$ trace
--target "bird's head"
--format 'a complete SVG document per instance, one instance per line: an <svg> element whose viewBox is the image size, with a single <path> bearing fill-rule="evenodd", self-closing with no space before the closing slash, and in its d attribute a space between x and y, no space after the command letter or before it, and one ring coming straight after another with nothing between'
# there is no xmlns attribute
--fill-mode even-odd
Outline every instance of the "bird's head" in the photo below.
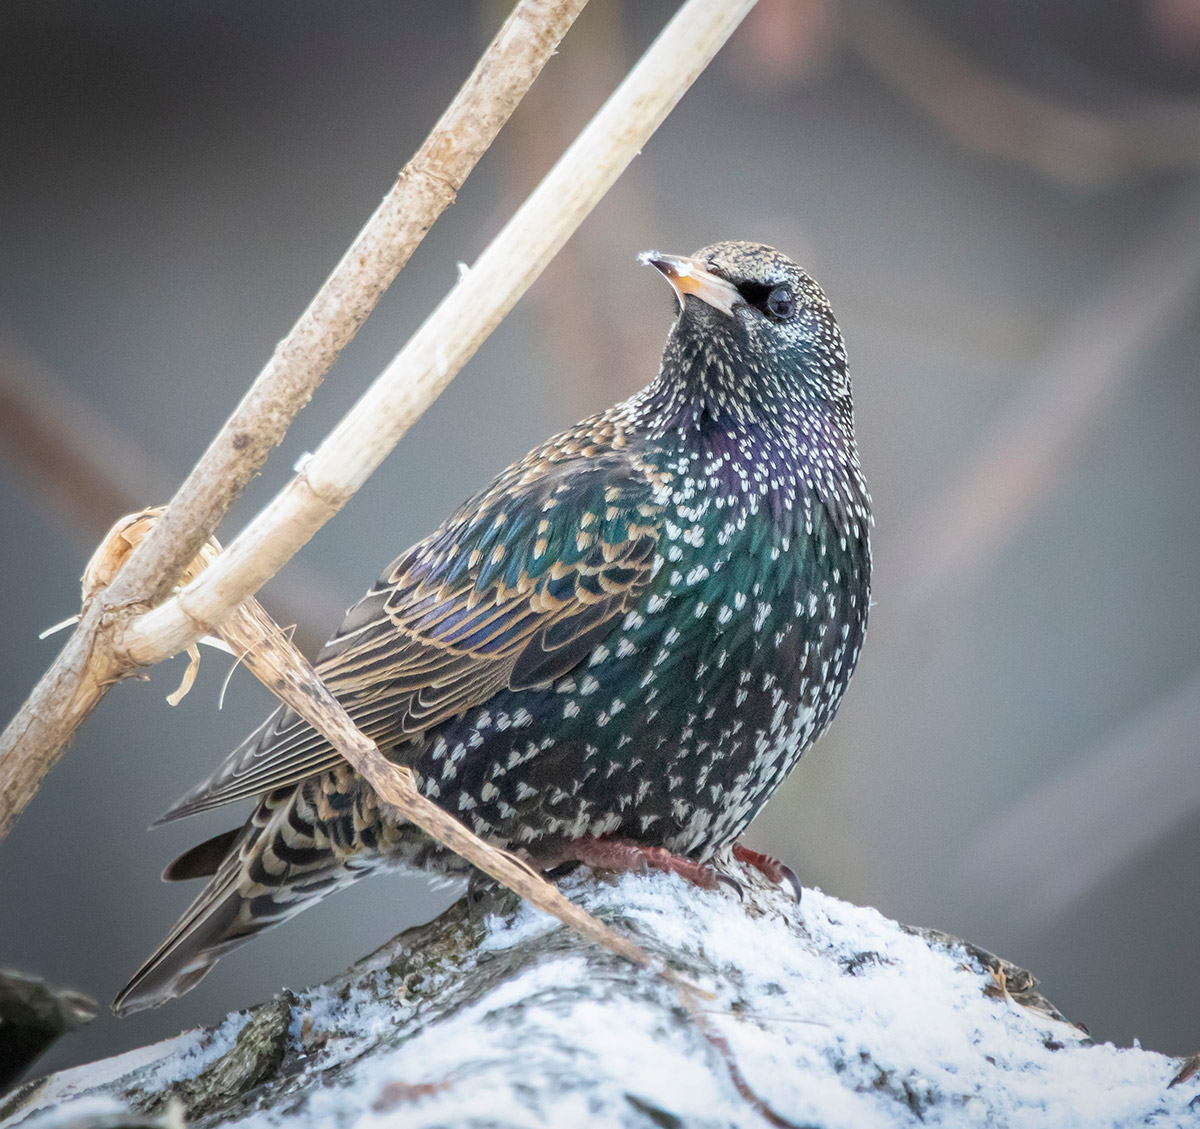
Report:
<svg viewBox="0 0 1200 1129"><path fill-rule="evenodd" d="M705 379L722 385L721 392L734 398L770 396L774 384L783 384L793 393L803 390L835 403L850 403L844 344L827 298L815 281L790 258L765 244L729 241L710 245L687 257L645 251L639 259L659 270L673 286L681 307L664 358L703 371Z"/></svg>

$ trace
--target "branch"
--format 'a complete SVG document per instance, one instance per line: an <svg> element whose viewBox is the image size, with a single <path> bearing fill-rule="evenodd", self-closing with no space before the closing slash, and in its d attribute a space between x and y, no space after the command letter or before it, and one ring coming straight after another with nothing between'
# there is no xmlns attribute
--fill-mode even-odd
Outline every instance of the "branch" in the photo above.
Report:
<svg viewBox="0 0 1200 1129"><path fill-rule="evenodd" d="M232 652L271 692L321 734L369 782L381 798L401 814L468 861L588 939L641 967L651 968L682 991L689 1001L696 997L696 990L684 985L666 967L651 961L643 951L575 906L525 863L479 838L418 791L411 769L391 762L360 729L289 637L253 596L233 611L221 624L218 631ZM82 583L85 601L112 583L136 547L146 539L165 511L160 507L128 515L116 522L86 567ZM221 546L211 537L184 572L184 583L195 578L220 559ZM193 664L178 693L186 694L200 659L193 646Z"/></svg>
<svg viewBox="0 0 1200 1129"><path fill-rule="evenodd" d="M164 517L137 548L114 583L83 609L79 626L0 739L0 840L5 836L76 729L114 682L130 673L129 660L115 656L108 638L121 615L153 603L169 592L310 396L327 370L471 171L553 52L586 0L520 0L447 111L381 204L178 491Z"/></svg>
<svg viewBox="0 0 1200 1129"><path fill-rule="evenodd" d="M846 6L847 39L851 48L953 137L977 151L1019 162L1055 180L1090 186L1103 184L1129 169L1194 169L1200 150L1200 111L1191 100L1180 98L1128 98L1098 113L1055 102L991 72L909 11L917 7L888 0L856 0Z"/></svg>
<svg viewBox="0 0 1200 1129"><path fill-rule="evenodd" d="M1096 1044L1043 997L1032 974L983 950L930 930L908 928L814 890L800 909L779 889L763 889L747 871L745 904L719 893L701 896L669 876L627 877L613 884L576 880L568 888L593 911L616 917L652 954L716 989L705 1015L734 1062L741 1062L772 1103L769 1111L724 1074L672 997L641 977L619 976L601 954L506 898L478 913L464 899L437 920L409 931L324 985L278 995L258 1008L132 1053L32 1081L0 1102L4 1125L105 1129L118 1125L256 1126L277 1129L344 1129L371 1126L759 1126L774 1124L911 1129L925 1125L1128 1127L1195 1124L1197 1083L1180 1077L1180 1061L1148 1050Z"/></svg>
<svg viewBox="0 0 1200 1129"><path fill-rule="evenodd" d="M225 616L269 579L355 492L479 347L620 174L735 28L755 0L688 0L599 112L477 261L276 498L260 512L214 565L178 595L126 626L115 642L124 665L145 665L169 656L216 627Z"/></svg>
<svg viewBox="0 0 1200 1129"><path fill-rule="evenodd" d="M282 437L293 418L308 401L324 375L461 186L554 51L587 0L520 0L451 104L288 335L278 345L273 356L175 496L167 512L126 566L110 593L112 599L155 601L167 592Z"/></svg>
<svg viewBox="0 0 1200 1129"><path fill-rule="evenodd" d="M55 520L85 551L106 537L115 518L141 508L146 501L170 496L170 480L166 471L136 440L116 426L97 406L72 390L42 356L12 332L0 326L0 458L9 463L17 480L25 484L43 512ZM303 652L315 655L325 640L328 625L344 607L336 592L301 562L297 562L275 585L268 603L278 621L295 626L292 637Z"/></svg>
<svg viewBox="0 0 1200 1129"><path fill-rule="evenodd" d="M236 610L221 627L221 635L249 670L274 694L327 739L388 804L447 847L542 910L558 918L582 936L641 967L651 968L674 984L679 979L659 962L653 962L645 952L577 907L524 862L477 837L453 817L419 793L411 769L388 760L373 741L362 733L310 664L253 597Z"/></svg>
<svg viewBox="0 0 1200 1129"><path fill-rule="evenodd" d="M622 284L628 261L613 261L613 247L653 246L660 237L661 226L655 223L645 186L646 170L634 164L612 188L606 202L551 261L537 290L530 295L529 312L536 321L565 413L578 419L633 393L642 383L639 374L657 368L662 350L660 328L641 314L643 298L638 290ZM575 123L586 118L622 78L628 10L617 3L593 7L585 34L572 40L572 81L563 88L535 87L527 98L526 113L513 123L508 144L518 155L504 164L504 195L514 209L520 201L530 168L547 169L574 135ZM738 38L745 37L749 19ZM754 11L763 12L761 1Z"/></svg>

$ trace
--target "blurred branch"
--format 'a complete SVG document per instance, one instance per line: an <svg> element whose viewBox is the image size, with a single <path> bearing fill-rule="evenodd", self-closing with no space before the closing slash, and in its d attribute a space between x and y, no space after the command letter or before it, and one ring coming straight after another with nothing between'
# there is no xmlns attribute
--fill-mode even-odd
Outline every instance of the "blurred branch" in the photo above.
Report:
<svg viewBox="0 0 1200 1129"><path fill-rule="evenodd" d="M281 441L292 418L307 402L327 370L455 193L536 77L586 0L520 0L423 146L402 171L396 183L177 492L165 514L131 555L115 582L84 607L78 628L0 739L0 839L5 835L75 730L108 689L132 670L131 656L114 654L112 640L119 619L131 616L169 592L271 450ZM183 647L209 629L199 625L180 641ZM260 574L250 593L279 567L282 560Z"/></svg>
<svg viewBox="0 0 1200 1129"><path fill-rule="evenodd" d="M854 0L846 5L846 34L849 45L869 64L960 142L980 152L1017 161L1055 179L1088 184L1102 182L1130 168L1194 168L1200 164L1200 104L1182 99L1139 102L1100 114L1062 106L990 73L894 0Z"/></svg>
<svg viewBox="0 0 1200 1129"><path fill-rule="evenodd" d="M41 356L9 330L0 331L0 455L32 491L40 496L48 513L62 521L71 532L93 547L117 517L170 494L170 483L166 472L92 407L81 400Z"/></svg>
<svg viewBox="0 0 1200 1129"><path fill-rule="evenodd" d="M1059 335L1032 372L1027 390L981 441L972 460L931 503L928 509L908 522L899 542L881 547L895 597L889 606L889 636L909 649L930 638L929 623L947 615L1066 476L1071 463L1115 403L1124 385L1136 374L1136 357L1183 313L1191 309L1200 279L1200 185L1190 185L1146 243L1068 317Z"/></svg>
<svg viewBox="0 0 1200 1129"><path fill-rule="evenodd" d="M1161 842L1200 807L1200 774L1197 770L1200 723L1200 676L1199 672L1120 731L1029 792L977 836L963 863L963 880L975 897L1021 907L1014 917L1032 930L1073 909L1088 893L1138 853Z"/></svg>
<svg viewBox="0 0 1200 1129"><path fill-rule="evenodd" d="M810 80L828 65L836 46L839 30L838 0L761 0L752 17L747 21L745 33L739 37L737 55L729 59L731 73L748 86L768 89L774 85L791 83L801 78Z"/></svg>
<svg viewBox="0 0 1200 1129"><path fill-rule="evenodd" d="M98 1011L95 999L75 990L53 987L39 978L0 966L0 1052L0 1101L30 1065L63 1035L92 1021Z"/></svg>
<svg viewBox="0 0 1200 1129"><path fill-rule="evenodd" d="M106 534L115 518L170 495L169 475L132 438L113 425L96 407L80 398L43 359L10 331L0 331L0 459L6 460L29 490L43 501L43 511L56 520L84 547L94 546ZM341 602L320 577L298 562L277 579L268 602L278 620L295 627L294 641L306 654L316 654L341 609Z"/></svg>

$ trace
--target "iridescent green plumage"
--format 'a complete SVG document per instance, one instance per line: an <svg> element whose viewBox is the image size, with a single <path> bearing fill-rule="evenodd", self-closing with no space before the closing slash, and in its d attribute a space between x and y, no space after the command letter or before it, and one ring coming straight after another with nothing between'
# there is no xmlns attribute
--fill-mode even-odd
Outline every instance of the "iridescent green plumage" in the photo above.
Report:
<svg viewBox="0 0 1200 1129"><path fill-rule="evenodd" d="M658 260L685 294L657 379L634 398L586 421L525 457L393 564L347 618L320 656L317 668L363 730L415 773L422 791L481 834L549 866L596 839L659 848L704 862L737 836L832 717L853 669L865 629L870 577L869 502L858 465L844 349L825 296L791 261L760 244L717 244L689 260ZM118 1001L124 1009L152 1005L191 986L226 948L368 870L392 865L461 871L461 862L379 807L371 790L301 720L282 710L166 818L173 818L251 795L264 795L244 830L181 858L171 877L213 873L211 882Z"/></svg>

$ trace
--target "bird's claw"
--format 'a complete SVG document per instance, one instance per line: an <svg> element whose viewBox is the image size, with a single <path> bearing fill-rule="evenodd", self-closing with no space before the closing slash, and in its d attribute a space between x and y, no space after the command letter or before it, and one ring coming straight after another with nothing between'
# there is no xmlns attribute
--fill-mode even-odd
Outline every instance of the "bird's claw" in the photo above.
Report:
<svg viewBox="0 0 1200 1129"><path fill-rule="evenodd" d="M717 882L730 888L737 897L740 902L744 902L744 890L742 884L731 876L719 871L714 871Z"/></svg>
<svg viewBox="0 0 1200 1129"><path fill-rule="evenodd" d="M734 859L760 872L771 882L781 886L785 881L791 888L796 904L800 904L802 899L802 886L795 872L788 866L772 856L751 850L736 842L731 850Z"/></svg>

